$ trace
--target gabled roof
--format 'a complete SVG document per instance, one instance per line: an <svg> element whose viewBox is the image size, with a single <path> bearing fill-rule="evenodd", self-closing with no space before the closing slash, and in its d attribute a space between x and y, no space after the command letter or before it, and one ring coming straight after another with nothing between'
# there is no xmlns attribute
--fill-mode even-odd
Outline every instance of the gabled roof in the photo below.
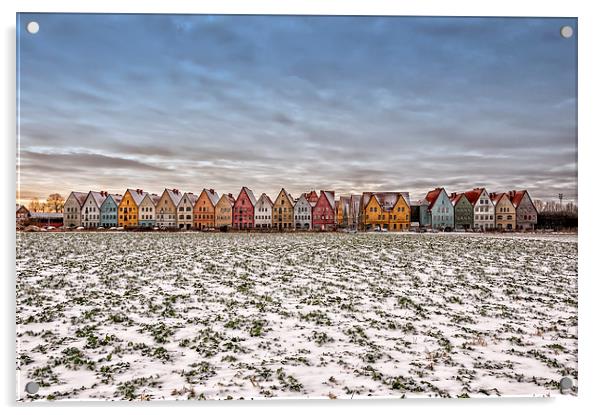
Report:
<svg viewBox="0 0 602 415"><path fill-rule="evenodd" d="M299 198L295 200L295 207L298 204L303 202L304 200L306 203L310 203L307 200L306 196L305 198L305 193L302 193Z"/></svg>
<svg viewBox="0 0 602 415"><path fill-rule="evenodd" d="M451 202L454 207L456 206L458 202L462 199L463 196L465 198L470 202L466 197L464 193L455 193L455 192L450 195L449 196Z"/></svg>
<svg viewBox="0 0 602 415"><path fill-rule="evenodd" d="M75 191L71 192L70 196L73 195L76 200L80 206L80 207L83 206L83 205L88 194L89 193L79 192L73 192Z"/></svg>
<svg viewBox="0 0 602 415"><path fill-rule="evenodd" d="M117 205L119 205L123 197L123 195L119 194L111 194L107 197L111 197Z"/></svg>
<svg viewBox="0 0 602 415"><path fill-rule="evenodd" d="M419 199L421 200L416 200L411 202L411 206L429 206L429 202L425 199Z"/></svg>
<svg viewBox="0 0 602 415"><path fill-rule="evenodd" d="M244 192L246 193L253 206L255 206L257 202L257 201L252 191L246 187L242 187L241 192L241 193Z"/></svg>
<svg viewBox="0 0 602 415"><path fill-rule="evenodd" d="M408 192L365 192L362 194L363 208L365 209L371 198L374 197L377 201L383 210L390 211L398 202L401 196L409 207L410 205L410 198Z"/></svg>
<svg viewBox="0 0 602 415"><path fill-rule="evenodd" d="M261 203L264 199L265 201L266 199L270 206L273 206L273 203L269 196L265 193L264 194L263 192L258 201L258 203Z"/></svg>
<svg viewBox="0 0 602 415"><path fill-rule="evenodd" d="M303 193L303 195L312 207L314 207L316 204L319 197L315 190L311 190L310 192Z"/></svg>
<svg viewBox="0 0 602 415"><path fill-rule="evenodd" d="M322 190L319 192L321 192L320 196L324 195L332 208L333 209L335 209L335 198L334 191L326 191Z"/></svg>
<svg viewBox="0 0 602 415"><path fill-rule="evenodd" d="M503 192L499 192L501 193L490 193L489 196L495 207L501 199L505 196L507 196L507 194ZM510 198L509 200L511 201Z"/></svg>
<svg viewBox="0 0 602 415"><path fill-rule="evenodd" d="M485 190L484 188L474 188L474 189L470 191L464 192L465 195L469 201L473 206L476 205L481 195Z"/></svg>
<svg viewBox="0 0 602 415"><path fill-rule="evenodd" d="M204 188L199 196L203 194L203 192L207 196L211 203L214 208L220 198L217 192L213 189L208 189Z"/></svg>
<svg viewBox="0 0 602 415"><path fill-rule="evenodd" d="M522 201L523 197L526 195L530 198L530 197L527 190L521 190L519 191L513 190L508 192L508 196L516 209L519 206Z"/></svg>
<svg viewBox="0 0 602 415"><path fill-rule="evenodd" d="M445 188L435 188L435 189L428 192L425 198L425 199L428 203L428 209L431 210L434 205L442 192L447 195L447 194L444 189Z"/></svg>
<svg viewBox="0 0 602 415"><path fill-rule="evenodd" d="M198 198L198 196L191 192L188 192L184 193L182 199L181 197L180 202L181 204L184 199L185 198L193 205L195 204Z"/></svg>
<svg viewBox="0 0 602 415"><path fill-rule="evenodd" d="M232 194L223 194L220 198L218 202L218 203L223 199L229 202L231 208L234 205L235 201L235 200Z"/></svg>
<svg viewBox="0 0 602 415"><path fill-rule="evenodd" d="M285 196L288 200L291 205L294 206L295 203L291 195L283 188L282 187L279 193L276 198L277 200L280 196L280 194L284 193Z"/></svg>
<svg viewBox="0 0 602 415"><path fill-rule="evenodd" d="M168 195L174 206L178 205L183 196L182 192L181 192L177 189L165 189L163 193L167 192Z"/></svg>
<svg viewBox="0 0 602 415"><path fill-rule="evenodd" d="M140 204L144 198L148 193L143 191L142 189L128 189L127 188L126 193L130 192L129 193L136 204L138 207Z"/></svg>
<svg viewBox="0 0 602 415"><path fill-rule="evenodd" d="M155 194L146 193L145 197L142 199L149 199L154 206L156 206L161 197Z"/></svg>
<svg viewBox="0 0 602 415"><path fill-rule="evenodd" d="M100 192L90 191L87 197L85 198L92 197L98 208L99 207L103 204L108 195L106 192Z"/></svg>

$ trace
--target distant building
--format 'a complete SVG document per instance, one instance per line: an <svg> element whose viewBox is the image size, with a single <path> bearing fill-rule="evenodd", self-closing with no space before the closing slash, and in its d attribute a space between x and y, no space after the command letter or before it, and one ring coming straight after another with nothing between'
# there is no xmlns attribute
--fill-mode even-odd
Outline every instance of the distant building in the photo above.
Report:
<svg viewBox="0 0 602 415"><path fill-rule="evenodd" d="M450 195L450 199L454 208L454 228L467 230L468 229L472 229L474 225L474 210L473 206L467 198L464 193L453 193Z"/></svg>
<svg viewBox="0 0 602 415"><path fill-rule="evenodd" d="M295 201L294 210L294 217L295 229L304 230L308 230L312 228L312 207L306 198L304 193Z"/></svg>
<svg viewBox="0 0 602 415"><path fill-rule="evenodd" d="M191 192L186 192L183 196L177 206L177 228L187 230L192 229L194 225L193 212L194 207L198 198L198 196Z"/></svg>
<svg viewBox="0 0 602 415"><path fill-rule="evenodd" d="M235 200L232 194L223 194L216 204L215 213L215 224L216 228L223 228L227 229L232 227L233 219L232 215L232 211L235 201Z"/></svg>
<svg viewBox="0 0 602 415"><path fill-rule="evenodd" d="M431 226L429 210L429 204L427 200L421 199L422 200L412 201L411 204L411 223L415 223L422 227L429 227Z"/></svg>
<svg viewBox="0 0 602 415"><path fill-rule="evenodd" d="M242 187L241 191L235 201L232 211L232 216L233 220L232 225L234 229L250 229L254 228L254 208L257 201L252 191L246 187Z"/></svg>
<svg viewBox="0 0 602 415"><path fill-rule="evenodd" d="M444 230L447 229L453 229L454 225L454 208L444 188L436 188L427 193L425 200L429 203L428 210L430 226L434 229Z"/></svg>
<svg viewBox="0 0 602 415"><path fill-rule="evenodd" d="M62 213L48 212L30 212L29 225L41 227L49 227L51 226L57 228L63 226L64 220Z"/></svg>
<svg viewBox="0 0 602 415"><path fill-rule="evenodd" d="M267 194L263 193L258 200L254 210L255 218L255 228L261 228L266 229L272 227L272 214L274 205L272 201Z"/></svg>
<svg viewBox="0 0 602 415"><path fill-rule="evenodd" d="M156 194L151 194L147 193L143 199L140 204L139 209L139 226L143 228L152 228L156 226L156 206L161 197Z"/></svg>
<svg viewBox="0 0 602 415"><path fill-rule="evenodd" d="M85 201L88 194L83 192L71 192L64 204L63 215L64 221L64 227L68 228L73 227L78 227L82 225L82 220L81 213L82 207Z"/></svg>
<svg viewBox="0 0 602 415"><path fill-rule="evenodd" d="M485 188L475 188L472 190L464 193L467 198L472 205L474 210L474 228L482 230L489 230L495 228L495 209L488 193Z"/></svg>
<svg viewBox="0 0 602 415"><path fill-rule="evenodd" d="M511 199L512 203L516 210L516 230L533 230L538 220L538 213L527 190L516 191L515 189L507 193L510 199Z"/></svg>
<svg viewBox="0 0 602 415"><path fill-rule="evenodd" d="M409 196L409 192L363 192L360 203L360 229L368 231L373 230L404 231L409 230L410 224L410 216L411 212Z"/></svg>
<svg viewBox="0 0 602 415"><path fill-rule="evenodd" d="M16 204L16 222L17 224L21 224L29 220L30 214L29 210L23 205Z"/></svg>
<svg viewBox="0 0 602 415"><path fill-rule="evenodd" d="M292 197L283 187L274 201L272 212L272 227L278 229L284 229L286 230L294 228L294 202Z"/></svg>
<svg viewBox="0 0 602 415"><path fill-rule="evenodd" d="M327 191L321 190L317 201L312 210L312 228L316 230L333 230L336 228L335 195L335 191Z"/></svg>
<svg viewBox="0 0 602 415"><path fill-rule="evenodd" d="M183 195L178 189L165 189L160 198L155 208L155 214L156 226L162 229L173 229L177 228L177 207Z"/></svg>
<svg viewBox="0 0 602 415"><path fill-rule="evenodd" d="M87 196L82 206L81 215L81 226L88 228L99 228L101 221L101 206L107 197L108 193L104 191L98 192L90 191Z"/></svg>
<svg viewBox="0 0 602 415"><path fill-rule="evenodd" d="M217 192L213 189L203 189L198 198L193 209L194 219L194 227L197 229L204 229L215 228L216 224L216 211L215 213L216 206L220 198Z"/></svg>
<svg viewBox="0 0 602 415"><path fill-rule="evenodd" d="M516 209L513 204L507 193L501 192L503 193L490 193L490 197L495 209L495 226L497 230L503 230L512 231L516 229Z"/></svg>
<svg viewBox="0 0 602 415"><path fill-rule="evenodd" d="M100 225L105 228L118 227L118 208L120 203L122 199L122 195L118 194L108 194L100 208L101 214Z"/></svg>
<svg viewBox="0 0 602 415"><path fill-rule="evenodd" d="M123 196L118 209L118 226L126 228L135 228L139 227L139 208L142 201L147 194L141 189L127 189Z"/></svg>

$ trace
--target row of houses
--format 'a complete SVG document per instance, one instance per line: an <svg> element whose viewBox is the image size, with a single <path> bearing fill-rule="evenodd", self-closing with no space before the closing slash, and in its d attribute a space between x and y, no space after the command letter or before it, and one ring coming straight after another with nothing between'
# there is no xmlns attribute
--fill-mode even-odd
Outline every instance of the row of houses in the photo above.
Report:
<svg viewBox="0 0 602 415"><path fill-rule="evenodd" d="M444 188L437 188L428 192L424 198L411 202L409 192L368 192L335 198L335 192L325 190L303 193L295 198L283 188L273 200L264 192L257 199L251 189L242 187L236 198L231 194L220 195L213 189L203 189L198 195L191 192L181 192L177 189L165 189L161 195L145 192L141 189L127 189L124 194L110 194L103 191L71 192L64 205L64 226L89 228L108 227L178 229L193 229L204 230L222 228L230 228L242 230L257 229L301 230L333 230L340 228L364 231L378 230L397 231L408 231L412 226L444 230L463 229L496 230L522 230L533 229L537 222L537 211L527 190L488 193L483 187L464 192L448 194Z"/></svg>

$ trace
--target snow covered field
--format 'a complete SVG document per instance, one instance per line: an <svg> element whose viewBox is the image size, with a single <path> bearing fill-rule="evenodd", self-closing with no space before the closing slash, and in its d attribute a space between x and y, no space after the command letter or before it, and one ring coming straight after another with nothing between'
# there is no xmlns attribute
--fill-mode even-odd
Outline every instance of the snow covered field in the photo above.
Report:
<svg viewBox="0 0 602 415"><path fill-rule="evenodd" d="M506 395L546 396L557 393L561 376L577 377L577 236L502 237L453 234L267 234L130 233L18 233L17 238L17 378L18 400L54 399L171 399L348 398L420 396L471 397ZM38 395L29 396L22 392L26 382L33 380L40 384Z"/></svg>

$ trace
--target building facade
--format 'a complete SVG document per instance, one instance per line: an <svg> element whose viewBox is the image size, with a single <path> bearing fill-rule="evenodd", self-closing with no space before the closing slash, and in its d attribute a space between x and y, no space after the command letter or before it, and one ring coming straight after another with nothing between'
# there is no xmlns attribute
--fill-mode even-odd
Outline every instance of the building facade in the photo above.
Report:
<svg viewBox="0 0 602 415"><path fill-rule="evenodd" d="M474 188L474 189L464 193L472 205L474 210L474 228L480 230L490 230L495 229L495 209L488 193L485 188Z"/></svg>
<svg viewBox="0 0 602 415"><path fill-rule="evenodd" d="M409 230L411 219L411 210L410 206L409 193L405 192L363 192L360 204L361 208L360 215L360 229L368 231L374 230L401 231L405 231Z"/></svg>
<svg viewBox="0 0 602 415"><path fill-rule="evenodd" d="M109 228L118 226L118 208L120 203L122 199L122 195L118 194L108 194L100 208L101 214L101 220L100 222L102 227Z"/></svg>
<svg viewBox="0 0 602 415"><path fill-rule="evenodd" d="M516 209L512 203L512 202L506 193L490 193L490 197L495 209L495 226L496 230L505 231L514 231L516 228Z"/></svg>
<svg viewBox="0 0 602 415"><path fill-rule="evenodd" d="M63 222L65 228L78 227L82 225L81 210L87 196L87 193L81 192L71 192L64 204L64 208L63 215L64 219Z"/></svg>
<svg viewBox="0 0 602 415"><path fill-rule="evenodd" d="M147 194L141 189L127 189L123 196L118 208L118 226L125 228L134 228L139 227L139 207L142 201Z"/></svg>
<svg viewBox="0 0 602 415"><path fill-rule="evenodd" d="M177 228L177 207L183 195L178 189L165 189L160 198L155 208L155 214L156 226L162 229L173 229Z"/></svg>
<svg viewBox="0 0 602 415"><path fill-rule="evenodd" d="M215 213L215 227L226 230L232 227L233 220L232 213L233 208L235 200L232 194L223 194L216 204Z"/></svg>
<svg viewBox="0 0 602 415"><path fill-rule="evenodd" d="M193 212L198 196L191 192L183 193L183 196L177 206L177 228L184 230L188 230L193 228L194 224Z"/></svg>
<svg viewBox="0 0 602 415"><path fill-rule="evenodd" d="M267 194L263 193L258 200L254 210L255 214L255 228L267 229L272 227L272 213L274 204Z"/></svg>
<svg viewBox="0 0 602 415"><path fill-rule="evenodd" d="M516 210L516 230L533 230L537 223L538 213L527 190L521 190L519 191L513 190L507 193Z"/></svg>
<svg viewBox="0 0 602 415"><path fill-rule="evenodd" d="M466 230L474 228L474 210L473 206L467 198L464 193L453 193L450 195L450 199L454 208L454 228L459 230L462 229Z"/></svg>
<svg viewBox="0 0 602 415"><path fill-rule="evenodd" d="M246 187L243 187L235 201L232 211L232 225L234 229L250 229L254 228L254 208L256 203L256 199L252 191Z"/></svg>
<svg viewBox="0 0 602 415"><path fill-rule="evenodd" d="M332 230L336 229L335 195L335 191L327 191L321 190L317 201L312 210L312 228L316 230Z"/></svg>
<svg viewBox="0 0 602 415"><path fill-rule="evenodd" d="M139 226L143 228L152 228L156 226L156 205L161 197L155 194L151 194L147 193L141 202L139 208Z"/></svg>
<svg viewBox="0 0 602 415"><path fill-rule="evenodd" d="M289 230L294 228L294 202L290 194L289 194L283 187L274 201L272 212L272 227L281 230Z"/></svg>
<svg viewBox="0 0 602 415"><path fill-rule="evenodd" d="M99 192L90 191L87 196L82 207L81 214L81 226L88 228L98 228L101 224L101 207L108 195L108 193L103 191Z"/></svg>
<svg viewBox="0 0 602 415"><path fill-rule="evenodd" d="M194 206L193 212L194 216L194 228L202 230L208 229L212 229L216 227L216 206L220 198L214 189L203 189L198 198Z"/></svg>
<svg viewBox="0 0 602 415"><path fill-rule="evenodd" d="M454 226L454 208L444 188L435 188L427 193L425 200L429 203L428 208L429 222L432 229L443 230L451 230Z"/></svg>
<svg viewBox="0 0 602 415"><path fill-rule="evenodd" d="M294 217L295 229L300 230L310 230L312 227L312 207L307 199L306 200L305 194L301 194L301 195L296 201L294 207Z"/></svg>

